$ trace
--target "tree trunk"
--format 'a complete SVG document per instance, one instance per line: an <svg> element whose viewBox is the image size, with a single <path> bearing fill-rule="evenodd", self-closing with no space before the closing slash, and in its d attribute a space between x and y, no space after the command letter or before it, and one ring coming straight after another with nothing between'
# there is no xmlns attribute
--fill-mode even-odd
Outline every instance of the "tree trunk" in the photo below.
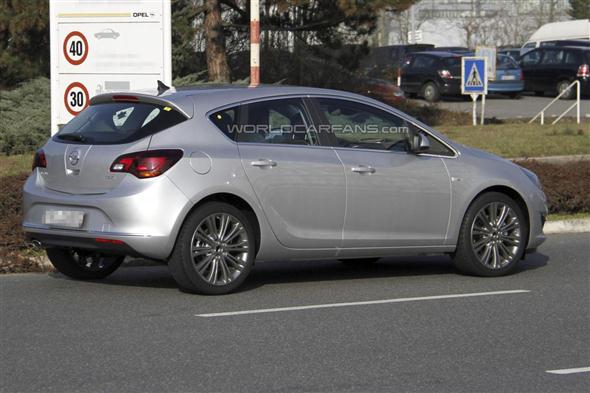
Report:
<svg viewBox="0 0 590 393"><path fill-rule="evenodd" d="M219 0L206 0L206 7L204 23L206 42L206 54L208 73L208 77L210 81L215 82L227 83L231 82L229 65L226 51L225 40L221 15L221 9Z"/></svg>

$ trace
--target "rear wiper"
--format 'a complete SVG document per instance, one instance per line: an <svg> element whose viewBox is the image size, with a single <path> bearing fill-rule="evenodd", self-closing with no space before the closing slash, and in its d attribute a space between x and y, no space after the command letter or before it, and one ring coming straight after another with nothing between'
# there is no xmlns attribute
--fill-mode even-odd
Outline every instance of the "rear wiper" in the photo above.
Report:
<svg viewBox="0 0 590 393"><path fill-rule="evenodd" d="M78 134L72 134L74 133L70 134L58 135L58 138L64 140L82 142L86 142L87 140L87 138L82 135Z"/></svg>

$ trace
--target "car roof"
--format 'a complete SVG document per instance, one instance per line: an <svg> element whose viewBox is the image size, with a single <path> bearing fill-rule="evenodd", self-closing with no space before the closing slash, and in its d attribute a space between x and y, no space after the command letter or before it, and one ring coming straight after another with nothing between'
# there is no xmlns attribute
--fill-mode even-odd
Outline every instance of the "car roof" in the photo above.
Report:
<svg viewBox="0 0 590 393"><path fill-rule="evenodd" d="M438 57L461 57L460 54L452 52L442 51L419 51L421 52L416 52L409 54L412 55L430 55Z"/></svg>
<svg viewBox="0 0 590 393"><path fill-rule="evenodd" d="M140 101L151 102L167 102L184 112L187 116L192 117L194 102L194 110L200 112L208 112L212 110L252 100L293 96L320 96L333 96L337 98L346 98L383 105L378 101L361 95L340 90L323 89L312 87L276 85L262 85L252 88L242 84L204 84L202 85L182 87L177 89L173 88L157 96L156 90L115 93L117 92L103 94L93 97L91 103L110 102L116 99L116 95L130 95L138 97Z"/></svg>

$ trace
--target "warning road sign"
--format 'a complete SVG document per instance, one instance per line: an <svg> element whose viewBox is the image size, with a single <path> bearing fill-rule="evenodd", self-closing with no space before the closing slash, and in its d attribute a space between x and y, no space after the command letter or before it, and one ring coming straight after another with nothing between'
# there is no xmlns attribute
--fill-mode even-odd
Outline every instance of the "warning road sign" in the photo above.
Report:
<svg viewBox="0 0 590 393"><path fill-rule="evenodd" d="M462 57L462 81L461 86L462 90L462 94L487 94L486 60L485 58L479 57Z"/></svg>
<svg viewBox="0 0 590 393"><path fill-rule="evenodd" d="M64 102L66 110L72 115L75 116L88 106L90 98L89 93L87 89L82 83L78 82L74 82L69 84L64 93Z"/></svg>

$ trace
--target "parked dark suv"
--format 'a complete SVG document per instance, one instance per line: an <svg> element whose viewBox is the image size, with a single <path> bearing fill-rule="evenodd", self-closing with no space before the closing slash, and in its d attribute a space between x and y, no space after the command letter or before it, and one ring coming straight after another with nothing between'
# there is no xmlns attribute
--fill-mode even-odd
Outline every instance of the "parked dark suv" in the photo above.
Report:
<svg viewBox="0 0 590 393"><path fill-rule="evenodd" d="M418 95L430 102L435 102L439 100L442 95L458 95L461 91L461 57L458 53L430 51L414 53L407 56L402 67L401 86L405 93L412 95Z"/></svg>
<svg viewBox="0 0 590 393"><path fill-rule="evenodd" d="M559 94L566 90L568 86L576 79L580 81L581 85L581 94L586 95L590 94L590 47L574 46L565 46L561 47L550 47L538 48L523 55L520 62L525 81L525 91L531 91L538 95L542 95L548 92ZM576 89L568 89L570 90L561 97L565 99L575 98Z"/></svg>

